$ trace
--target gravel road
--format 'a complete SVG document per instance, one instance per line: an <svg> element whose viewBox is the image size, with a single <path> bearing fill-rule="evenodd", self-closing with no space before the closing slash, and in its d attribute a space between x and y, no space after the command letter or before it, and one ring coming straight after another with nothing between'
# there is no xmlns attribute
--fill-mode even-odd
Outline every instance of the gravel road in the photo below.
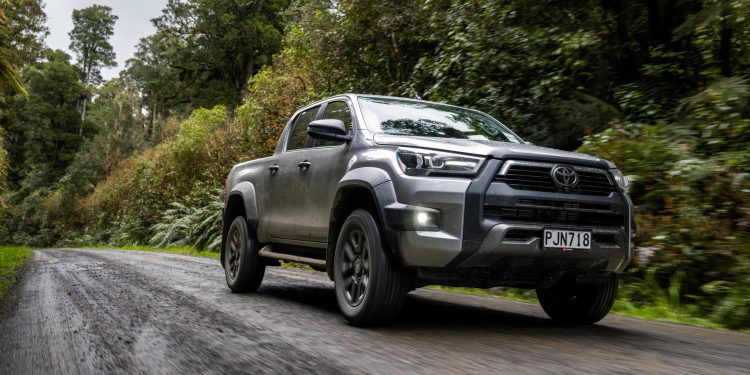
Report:
<svg viewBox="0 0 750 375"><path fill-rule="evenodd" d="M594 326L558 326L551 323L536 304L418 289L410 295L403 317L393 326L374 329L359 329L347 325L337 310L332 283L321 273L269 268L258 294L232 295L226 286L222 269L217 260L146 252L60 249L37 251L23 279L11 297L0 324L0 374L57 373L251 373L364 373L387 374L417 373L430 374L480 373L539 374L590 373L727 374L750 373L750 335L611 316Z"/></svg>

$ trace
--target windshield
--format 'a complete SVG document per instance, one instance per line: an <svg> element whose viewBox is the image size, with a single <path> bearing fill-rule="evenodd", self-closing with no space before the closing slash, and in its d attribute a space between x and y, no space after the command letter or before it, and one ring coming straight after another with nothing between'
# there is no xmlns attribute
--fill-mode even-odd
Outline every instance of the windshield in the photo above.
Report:
<svg viewBox="0 0 750 375"><path fill-rule="evenodd" d="M434 137L497 141L517 143L523 142L502 124L488 116L479 112L450 106L425 102L387 98L367 97L360 97L359 102L367 127L373 132L397 135Z"/></svg>

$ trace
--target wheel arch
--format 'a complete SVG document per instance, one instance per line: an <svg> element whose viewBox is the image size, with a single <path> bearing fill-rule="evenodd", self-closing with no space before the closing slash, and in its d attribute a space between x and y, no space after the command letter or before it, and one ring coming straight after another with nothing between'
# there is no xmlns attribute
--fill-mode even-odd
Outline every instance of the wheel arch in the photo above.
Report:
<svg viewBox="0 0 750 375"><path fill-rule="evenodd" d="M234 218L238 216L244 217L248 225L248 229L253 230L257 230L258 220L258 213L255 189L252 183L244 181L236 185L228 192L222 216L222 238L220 258L222 265L224 264L224 249L225 241L229 225Z"/></svg>
<svg viewBox="0 0 750 375"><path fill-rule="evenodd" d="M400 251L397 231L391 229L386 221L384 207L396 201L395 191L389 175L381 169L368 167L355 169L346 174L338 186L333 205L331 209L326 254L326 268L329 278L333 281L333 260L339 233L344 222L351 212L357 209L364 209L371 213L380 226L384 240L393 253L400 264L404 265Z"/></svg>

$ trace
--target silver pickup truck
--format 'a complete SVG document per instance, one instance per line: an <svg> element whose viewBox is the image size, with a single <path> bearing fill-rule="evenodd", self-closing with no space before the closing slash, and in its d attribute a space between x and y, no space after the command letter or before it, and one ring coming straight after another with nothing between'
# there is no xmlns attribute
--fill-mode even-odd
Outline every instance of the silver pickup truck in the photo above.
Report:
<svg viewBox="0 0 750 375"><path fill-rule="evenodd" d="M335 284L335 293L341 312L351 324L363 326L386 323L398 317L407 293L415 288L433 284L484 288L504 286L534 289L545 312L554 320L572 323L595 323L607 315L616 297L619 277L633 255L634 228L631 203L626 193L628 181L611 162L587 155L530 145L493 117L478 111L429 101L380 96L347 94L332 97L299 109L288 122L272 156L235 165L226 180L221 259L229 288L235 292L254 292L262 283L265 267L285 261L298 262L326 272Z"/></svg>

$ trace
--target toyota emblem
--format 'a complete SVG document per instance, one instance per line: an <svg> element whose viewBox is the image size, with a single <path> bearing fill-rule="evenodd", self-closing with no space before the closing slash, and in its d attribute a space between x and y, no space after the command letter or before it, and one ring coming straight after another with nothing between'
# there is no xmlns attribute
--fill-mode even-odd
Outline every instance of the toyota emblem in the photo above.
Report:
<svg viewBox="0 0 750 375"><path fill-rule="evenodd" d="M556 185L566 191L567 191L573 188L578 184L579 180L577 173L573 167L561 165L562 166L555 166L551 171L551 176Z"/></svg>

